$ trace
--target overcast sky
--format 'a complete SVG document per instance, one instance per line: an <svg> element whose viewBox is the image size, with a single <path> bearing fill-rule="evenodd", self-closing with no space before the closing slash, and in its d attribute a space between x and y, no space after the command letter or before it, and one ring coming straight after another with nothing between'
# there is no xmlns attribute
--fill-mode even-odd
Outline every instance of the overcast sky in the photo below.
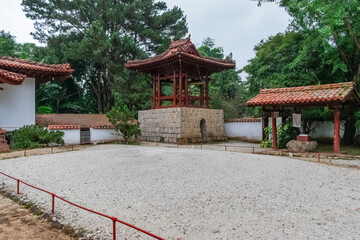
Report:
<svg viewBox="0 0 360 240"><path fill-rule="evenodd" d="M232 52L238 68L239 69L246 65L248 60L254 57L253 47L262 39L264 39L279 32L284 32L289 22L289 17L285 10L272 3L264 4L260 7L257 6L257 2L246 0L208 0L204 1L188 0L165 0L169 7L176 5L182 9L187 17L188 25L192 40L198 47L204 38L208 36L214 39L217 46L222 46L227 54ZM21 43L28 42L32 42L37 43L30 34L34 30L32 21L26 18L21 6L21 0L0 0L0 30L4 30L9 32L16 37L16 41Z"/></svg>

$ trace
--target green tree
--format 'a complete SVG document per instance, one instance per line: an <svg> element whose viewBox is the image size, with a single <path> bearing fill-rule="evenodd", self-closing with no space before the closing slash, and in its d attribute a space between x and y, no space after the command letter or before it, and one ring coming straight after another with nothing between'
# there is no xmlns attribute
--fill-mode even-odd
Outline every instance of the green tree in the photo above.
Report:
<svg viewBox="0 0 360 240"><path fill-rule="evenodd" d="M125 98L131 98L132 92L126 82L130 81L139 86L143 86L136 94L146 91L147 85L142 83L148 79L124 73L124 63L129 59L146 57L150 54L163 51L170 43L171 38L177 39L185 35L187 31L186 18L178 7L167 9L166 3L147 0L114 1L110 0L75 0L71 1L49 0L23 0L22 4L27 17L35 21L36 33L33 34L35 38L43 42L47 41L58 42L57 46L61 47L65 58L70 62L78 62L84 64L82 79L96 98L98 112L108 112L113 102L112 90L127 89L118 94ZM139 108L147 103L139 103ZM113 86L119 82L121 86ZM67 39L65 42L57 39Z"/></svg>
<svg viewBox="0 0 360 240"><path fill-rule="evenodd" d="M346 81L344 73L339 69L332 73L332 66L321 59L321 55L325 50L319 42L314 41L310 44L306 42L304 34L299 32L287 32L285 33L280 33L267 39L262 41L255 46L254 50L256 54L243 69L248 75L246 83L250 96L252 97L258 94L261 89L268 88L291 87L306 85L312 85ZM305 44L307 44L307 58L301 57L302 52Z"/></svg>
<svg viewBox="0 0 360 240"><path fill-rule="evenodd" d="M15 56L15 54L17 46L15 39L11 34L1 30L0 33L0 55L9 56Z"/></svg>
<svg viewBox="0 0 360 240"><path fill-rule="evenodd" d="M325 51L321 55L322 61L332 64L334 71L341 69L345 74L348 81L358 81L360 73L360 9L358 0L334 0L330 1L318 0L279 0L280 6L284 7L292 18L292 22L289 27L297 31L303 31L306 35L306 41L301 53L301 57L305 58L307 55L307 49L306 44L310 44L314 41L321 41ZM258 0L259 4L263 2L276 2L273 0Z"/></svg>
<svg viewBox="0 0 360 240"><path fill-rule="evenodd" d="M211 96L210 105L213 108L223 109L225 118L234 118L242 116L246 110L245 107L246 98L244 94L245 94L244 87L239 74L241 72L234 70L228 70L210 75L211 81L209 82L210 98ZM224 58L224 51L222 47L216 47L214 40L208 37L202 42L202 45L197 49L202 55L207 57ZM232 55L231 54L225 58L231 59Z"/></svg>
<svg viewBox="0 0 360 240"><path fill-rule="evenodd" d="M125 105L119 105L117 106L112 108L106 115L114 127L117 132L122 135L126 143L128 144L130 140L134 137L137 137L140 133L139 124L135 119L135 117L136 111L132 110L128 110L130 109Z"/></svg>
<svg viewBox="0 0 360 240"><path fill-rule="evenodd" d="M279 2L280 6L284 7L292 18L289 28L293 30L304 34L304 41L297 59L308 59L309 48L314 42L320 43L323 50L319 56L322 63L332 64L332 73L336 73L340 69L344 74L347 81L353 81L358 83L360 74L360 9L358 0L334 0L330 1L318 0L283 0L279 1L269 0L258 0L259 5L263 2ZM343 111L342 117L345 121L345 130L343 139L343 143L348 144L352 144L356 130L355 125L356 120L354 115L358 108L350 107ZM338 81L334 75L333 77L334 81Z"/></svg>

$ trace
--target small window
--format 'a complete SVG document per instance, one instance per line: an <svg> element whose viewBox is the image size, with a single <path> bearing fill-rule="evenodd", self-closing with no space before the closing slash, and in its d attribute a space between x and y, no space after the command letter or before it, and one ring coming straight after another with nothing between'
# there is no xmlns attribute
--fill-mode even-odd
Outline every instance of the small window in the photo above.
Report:
<svg viewBox="0 0 360 240"><path fill-rule="evenodd" d="M86 144L90 143L90 129L88 128L81 128L80 131L80 144Z"/></svg>

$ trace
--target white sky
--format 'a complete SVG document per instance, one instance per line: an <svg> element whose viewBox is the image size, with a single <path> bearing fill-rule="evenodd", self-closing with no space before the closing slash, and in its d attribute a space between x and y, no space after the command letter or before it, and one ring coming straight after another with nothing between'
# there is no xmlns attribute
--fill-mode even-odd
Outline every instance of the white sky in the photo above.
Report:
<svg viewBox="0 0 360 240"><path fill-rule="evenodd" d="M254 57L253 47L262 39L264 39L279 32L284 32L289 22L289 17L285 10L279 7L275 4L264 4L260 7L257 6L257 2L246 0L208 0L204 1L188 0L164 0L168 5L169 8L175 5L179 6L187 16L187 21L192 40L195 45L199 46L204 38L208 36L215 40L216 45L224 48L226 55L231 52L237 64L237 68L239 69L246 65L248 60ZM0 0L0 29L9 32L16 37L16 41L21 43L28 42L39 43L31 37L30 32L34 32L33 23L30 19L27 19L20 4L22 0ZM242 74L243 79L246 76Z"/></svg>

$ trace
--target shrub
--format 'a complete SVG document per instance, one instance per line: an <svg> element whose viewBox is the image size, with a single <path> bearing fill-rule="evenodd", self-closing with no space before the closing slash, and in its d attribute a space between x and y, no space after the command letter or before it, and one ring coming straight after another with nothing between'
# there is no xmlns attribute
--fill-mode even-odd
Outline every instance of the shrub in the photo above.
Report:
<svg viewBox="0 0 360 240"><path fill-rule="evenodd" d="M278 147L281 149L285 149L288 142L292 140L295 140L298 134L300 133L299 128L296 128L292 126L292 122L286 122L282 124L277 128L278 142Z"/></svg>
<svg viewBox="0 0 360 240"><path fill-rule="evenodd" d="M135 111L130 111L126 105L121 105L123 106L113 107L106 115L114 127L116 131L122 135L126 143L128 144L130 139L135 136L136 138L140 133L139 125L136 121L134 115L135 117Z"/></svg>
<svg viewBox="0 0 360 240"><path fill-rule="evenodd" d="M50 106L39 106L37 109L37 113L40 114L48 114L52 113L52 107Z"/></svg>
<svg viewBox="0 0 360 240"><path fill-rule="evenodd" d="M12 136L13 144L12 148L14 149L33 148L37 148L45 146L49 146L51 144L64 144L63 137L64 133L60 131L50 131L40 126L36 125L27 125L17 130L13 131Z"/></svg>
<svg viewBox="0 0 360 240"><path fill-rule="evenodd" d="M280 124L277 128L277 132L278 148L282 149L286 148L286 144L290 141L296 139L296 137L299 133L299 129L292 126L292 122L286 122L282 124ZM270 141L269 138L270 134L272 130L272 126L269 126L264 129L265 135L265 139L261 142L260 147L267 148L272 147L272 138Z"/></svg>
<svg viewBox="0 0 360 240"><path fill-rule="evenodd" d="M264 148L268 148L272 147L272 140L269 140L270 132L272 130L271 126L267 126L269 127L264 128L265 137L263 141L261 142L260 147Z"/></svg>

